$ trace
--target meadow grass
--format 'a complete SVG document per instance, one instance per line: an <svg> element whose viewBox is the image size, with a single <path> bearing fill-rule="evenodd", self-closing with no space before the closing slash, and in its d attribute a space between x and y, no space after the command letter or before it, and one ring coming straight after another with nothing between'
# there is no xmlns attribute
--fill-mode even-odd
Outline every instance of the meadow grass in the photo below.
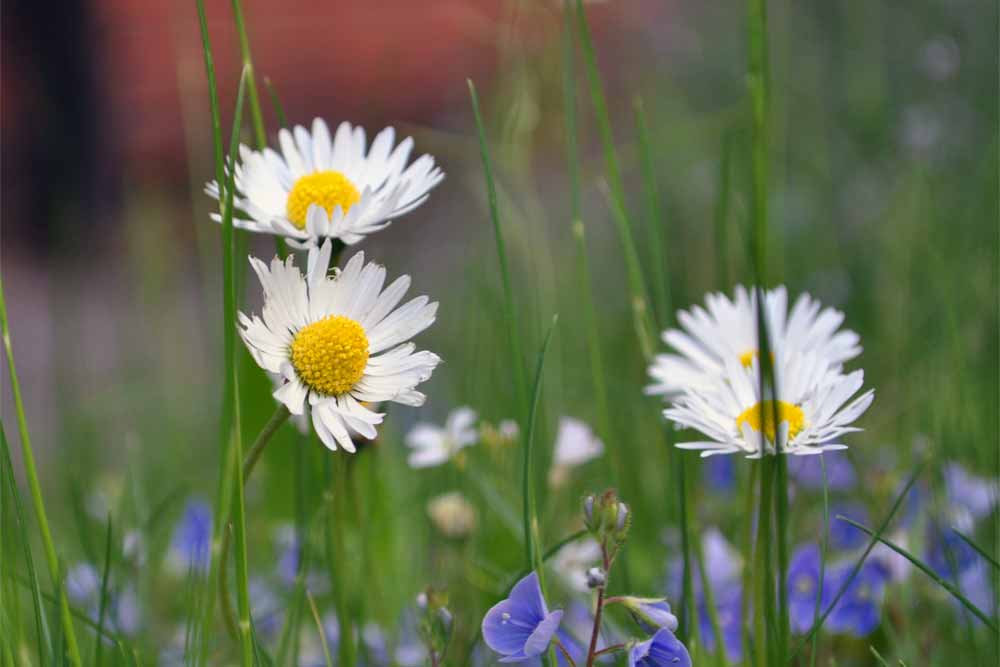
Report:
<svg viewBox="0 0 1000 667"><path fill-rule="evenodd" d="M512 28L501 52L500 76L482 97L469 79L468 132L460 138L417 135L461 154L443 187L461 189L480 204L468 251L436 276L418 272L437 242L423 243L419 255L364 242L366 254L400 254L416 285L442 302L438 323L425 335L446 362L430 383L424 412L393 405L376 441L353 455L326 450L312 432L300 434L270 396L273 388L237 338L237 314L254 300L243 257L258 244L233 224L237 146L246 135L261 149L278 128L266 126L243 6L232 0L242 67L227 151L205 4L198 0L214 177L222 185L220 241L207 261L221 268L207 283L222 364L194 425L171 426L146 414L140 427L145 445L114 470L123 489L98 517L89 506L108 465L80 434L114 432L116 425L84 407L67 411L58 428L86 453L78 470L58 470L59 451L35 460L10 337L28 335L9 320L0 283L0 318L21 447L18 463L0 425L0 664L243 664L341 664L493 665L481 642L482 615L533 570L551 607L592 598L573 591L559 557L584 540L581 499L613 486L630 508L629 537L607 586L609 596L667 594L681 624L677 632L697 665L991 664L1000 654L998 622L1000 511L959 525L942 567L934 564L933 521L951 521L957 505L947 467L956 460L983 477L998 474L998 405L997 154L995 99L974 90L982 79L982 39L963 41L961 90L975 108L967 117L982 141L935 159L888 150L907 118L898 84L870 64L891 67L875 28L889 29L888 8L793 7L753 0L733 31L745 44L745 84L727 107L702 113L669 76L635 79L625 105L609 104L609 84L592 31L594 6L575 0L545 10L562 31L548 67L537 68L559 94L541 93ZM731 293L733 282L816 293L846 313L845 327L861 332L867 381L879 391L844 456L862 481L849 493L832 487L825 454L818 487L805 484L783 455L735 462L727 488L712 484L709 462L672 445L692 438L662 420L660 400L642 394L651 357L664 349L658 334L710 289ZM403 443L416 418L437 422L459 404L478 411L478 442L438 468L412 470ZM877 629L858 637L828 626L842 600L853 600L870 564L892 552L918 570L880 593ZM174 526L189 495L211 498L210 554L204 570L169 573ZM556 419L563 414L589 421L606 448L602 457L553 482ZM804 631L791 603L796 584L789 574L799 544L819 544L819 582L833 569L844 574L834 589L818 592ZM432 625L415 596L445 594L451 617L445 653L408 663L400 656ZM474 507L474 529L448 535L427 512L428 501L457 489ZM705 536L716 526L728 540L743 595L733 606L715 576L720 561ZM759 378L779 395L761 299L757 303ZM73 601L73 567L86 560L98 572L93 604ZM834 24L823 58L806 48L806 21L819 16ZM288 581L277 582L286 552L273 538L278 524L292 526L298 548ZM555 143L566 166L541 183L530 163ZM988 575L974 592L959 575L963 544ZM614 604L603 611L608 630L640 639L628 613ZM120 601L131 584L137 589L142 621L133 629L120 618ZM839 551L831 541L837 524L856 528L864 543ZM860 501L876 521L858 521L836 512L835 504ZM544 109L535 131L523 131L512 109ZM267 76L260 78L282 127L286 114ZM824 108L823 82L839 87L838 107ZM734 614L742 651L736 655L726 640ZM865 157L845 154L843 134L852 133ZM140 535L145 553L141 559L125 545L127 535ZM40 546L49 578L43 582L33 555ZM516 437L498 434L505 418L519 425ZM795 76L788 52L808 52ZM553 666L563 659L552 646L541 659ZM186 442L197 442L202 452L177 454Z"/></svg>

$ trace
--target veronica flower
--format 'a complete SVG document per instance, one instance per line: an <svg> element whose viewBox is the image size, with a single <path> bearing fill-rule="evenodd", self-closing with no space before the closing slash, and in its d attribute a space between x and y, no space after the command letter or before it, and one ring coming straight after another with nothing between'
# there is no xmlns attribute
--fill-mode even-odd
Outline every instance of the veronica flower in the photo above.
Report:
<svg viewBox="0 0 1000 667"><path fill-rule="evenodd" d="M678 620L665 598L639 598L631 596L622 597L621 602L629 611L640 627L648 633L653 633L660 628L666 628L671 631L676 631L678 624Z"/></svg>
<svg viewBox="0 0 1000 667"><path fill-rule="evenodd" d="M713 584L713 593L723 644L728 659L738 661L742 659L742 610L743 590L741 582L736 579L729 579L717 586ZM714 650L715 642L715 634L708 608L707 599L699 585L696 591L697 596L699 628L706 646L710 650Z"/></svg>
<svg viewBox="0 0 1000 667"><path fill-rule="evenodd" d="M449 414L443 427L424 422L417 423L406 436L405 443L412 450L407 461L411 467L420 468L436 466L445 463L463 449L477 443L478 433L475 426L478 416L475 411L465 405L454 410Z"/></svg>
<svg viewBox="0 0 1000 667"><path fill-rule="evenodd" d="M66 592L69 599L78 604L84 604L88 603L99 594L99 590L101 583L100 576L95 568L90 563L79 563L71 568L66 575L65 582Z"/></svg>
<svg viewBox="0 0 1000 667"><path fill-rule="evenodd" d="M821 596L819 608L821 613L826 610L832 596L828 587L824 586L820 590L820 549L815 543L801 546L793 553L788 567L787 586L789 617L792 630L800 634L810 631L816 619L817 596Z"/></svg>
<svg viewBox="0 0 1000 667"><path fill-rule="evenodd" d="M212 510L208 504L199 500L190 500L186 505L182 515L175 527L166 560L167 568L177 575L184 575L190 572L201 574L207 573L210 562L210 548L212 537Z"/></svg>
<svg viewBox="0 0 1000 667"><path fill-rule="evenodd" d="M340 447L353 454L356 450L351 433L373 440L385 414L372 411L364 404L388 401L414 406L422 405L426 397L415 388L430 377L441 358L430 352L417 350L408 340L434 323L438 305L422 295L397 308L410 284L410 276L402 276L383 289L387 270L373 263L365 264L364 253L356 253L335 276L327 276L332 246L327 241L318 252L310 253L308 274L303 276L290 257L283 261L275 257L269 267L255 257L250 260L265 292L262 316L239 314L239 332L256 362L267 372L280 373L286 382L272 394L293 416L309 411L315 432L330 450Z"/></svg>
<svg viewBox="0 0 1000 667"><path fill-rule="evenodd" d="M493 606L487 613L482 622L483 639L491 649L502 655L501 662L520 662L542 654L548 647L564 613L560 610L549 612L541 591L536 572L532 572L517 583L512 589L509 597Z"/></svg>
<svg viewBox="0 0 1000 667"><path fill-rule="evenodd" d="M977 558L976 552L953 528L944 526L940 521L934 520L928 523L926 533L927 555L927 563L938 575L948 580L952 580L973 565Z"/></svg>
<svg viewBox="0 0 1000 667"><path fill-rule="evenodd" d="M390 127L380 132L368 148L363 128L342 122L332 140L325 121L316 118L310 132L302 126L278 131L281 154L269 148L259 151L240 146L240 164L235 165L235 226L249 231L283 235L296 247L319 245L325 238L336 238L349 245L389 225L391 220L417 208L427 200L429 191L445 177L430 155L424 155L406 167L414 143L409 137L395 146L395 131ZM206 185L206 194L220 199L220 186L214 181Z"/></svg>
<svg viewBox="0 0 1000 667"><path fill-rule="evenodd" d="M888 574L882 565L874 561L866 560L837 603L828 617L824 626L832 632L862 637L870 634L879 626L881 614L881 606ZM832 595L836 595L854 569L854 563L847 562L833 567L828 572L829 580L824 583L824 587L829 589Z"/></svg>
<svg viewBox="0 0 1000 667"><path fill-rule="evenodd" d="M747 291L743 286L736 286L734 301L721 293L707 294L705 308L696 305L689 311L679 311L677 317L682 329L670 329L663 333L662 339L674 352L657 355L649 369L653 382L645 391L672 400L691 387L703 387L726 375L728 366L734 362L748 369L758 355L757 306L758 290ZM821 309L821 303L802 293L789 313L787 306L787 293L783 286L766 292L764 309L772 354L814 354L837 371L844 362L860 354L859 336L851 330L839 330L844 314L831 308Z"/></svg>
<svg viewBox="0 0 1000 667"><path fill-rule="evenodd" d="M950 463L944 467L943 474L948 499L953 509L967 514L968 518L966 522L970 528L973 522L990 514L1000 498L1000 490L996 479L991 480L971 474L961 465L957 463Z"/></svg>
<svg viewBox="0 0 1000 667"><path fill-rule="evenodd" d="M680 426L699 430L709 439L677 443L679 448L704 450L702 456L742 452L747 458L758 458L778 452L798 455L817 454L826 450L847 448L839 440L843 435L859 430L851 425L871 404L875 392L870 389L851 401L863 384L863 372L858 370L846 375L815 354L787 356L778 351L774 363L774 370L780 394L775 401L772 388L765 386L763 396L759 380L761 369L755 358L747 368L735 359L727 363L725 376L708 385L691 388L674 402L674 406L664 411L665 417Z"/></svg>
<svg viewBox="0 0 1000 667"><path fill-rule="evenodd" d="M674 635L669 629L662 628L649 640L635 644L628 652L628 667L690 667L692 663L686 648Z"/></svg>
<svg viewBox="0 0 1000 667"><path fill-rule="evenodd" d="M733 460L728 457L711 457L705 461L705 465L703 469L702 477L707 484L718 491L729 492L734 488L736 480L735 475L736 472Z"/></svg>
<svg viewBox="0 0 1000 667"><path fill-rule="evenodd" d="M844 491L853 488L857 482L857 475L853 465L843 452L830 451L824 453L819 457L793 457L788 462L788 473L796 482L804 487L812 489L822 489L824 484L824 466L827 489L834 491Z"/></svg>

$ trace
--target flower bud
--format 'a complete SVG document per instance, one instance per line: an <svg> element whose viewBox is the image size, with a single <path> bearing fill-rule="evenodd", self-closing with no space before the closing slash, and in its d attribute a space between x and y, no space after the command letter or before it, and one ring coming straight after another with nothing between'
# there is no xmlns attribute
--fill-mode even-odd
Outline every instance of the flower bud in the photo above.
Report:
<svg viewBox="0 0 1000 667"><path fill-rule="evenodd" d="M451 638L453 626L453 616L446 606L448 597L442 593L428 589L417 596L417 601L419 625L419 633L426 647L440 656L444 655Z"/></svg>
<svg viewBox="0 0 1000 667"><path fill-rule="evenodd" d="M619 544L624 542L631 522L630 509L625 503L620 501L614 490L608 490L599 496L589 495L584 502L584 510L585 522L588 529L600 542L613 542Z"/></svg>
<svg viewBox="0 0 1000 667"><path fill-rule="evenodd" d="M629 610L637 624L647 633L652 634L659 628L665 628L673 632L678 628L678 619L672 612L669 604L665 598L641 598L630 596L621 598L621 603Z"/></svg>
<svg viewBox="0 0 1000 667"><path fill-rule="evenodd" d="M585 525L592 532L596 532L597 527L594 523L594 509L596 498L592 493L586 497L583 504Z"/></svg>
<svg viewBox="0 0 1000 667"><path fill-rule="evenodd" d="M593 589L606 586L607 576L604 570L599 567L591 567L586 573L586 579L588 588Z"/></svg>

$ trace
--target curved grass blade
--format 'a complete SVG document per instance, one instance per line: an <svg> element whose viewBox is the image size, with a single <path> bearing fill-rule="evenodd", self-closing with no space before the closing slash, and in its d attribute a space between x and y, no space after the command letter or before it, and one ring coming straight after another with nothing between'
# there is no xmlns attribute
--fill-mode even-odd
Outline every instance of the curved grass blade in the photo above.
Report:
<svg viewBox="0 0 1000 667"><path fill-rule="evenodd" d="M504 318L507 331L513 376L514 394L516 406L519 411L522 427L526 424L528 408L525 401L526 369L524 365L523 352L513 299L513 294L498 205L496 187L492 169L492 164L481 114L477 91L472 80L468 78L467 82L477 130L481 159L483 166L487 189L487 200L494 233L504 298Z"/></svg>
<svg viewBox="0 0 1000 667"><path fill-rule="evenodd" d="M95 639L94 658L94 666L101 665L103 642L100 638L105 626L107 607L110 592L109 585L112 555L112 518L110 512L107 517L107 521L105 541L104 560L102 571L98 617L98 635Z"/></svg>
<svg viewBox="0 0 1000 667"><path fill-rule="evenodd" d="M32 447L14 358L3 288L2 278L0 278L0 330L2 334L20 436L23 463L31 494L35 514L50 575L59 594L61 635L65 639L69 660L78 667L82 667L82 660L69 608L69 602L61 582L61 569L58 556L50 529ZM55 655L62 656L61 650Z"/></svg>
<svg viewBox="0 0 1000 667"><path fill-rule="evenodd" d="M988 616L970 601L952 584L941 577L920 559L912 555L906 550L881 536L881 531L877 534L864 525L839 514L836 518L849 524L871 536L873 540L882 543L906 559L959 601L965 607L996 633L998 629L996 622Z"/></svg>
<svg viewBox="0 0 1000 667"><path fill-rule="evenodd" d="M541 346L538 357L533 384L527 432L525 438L522 477L522 495L524 506L524 531L528 561L538 572L540 582L544 581L541 565L541 557L536 547L538 543L538 528L535 498L533 471L533 447L539 400L542 383L545 357L559 317L554 316ZM544 582L542 588L544 592Z"/></svg>
<svg viewBox="0 0 1000 667"><path fill-rule="evenodd" d="M1000 564L995 559L963 533L953 528L951 530L957 535L990 564L994 569L1000 569Z"/></svg>
<svg viewBox="0 0 1000 667"><path fill-rule="evenodd" d="M20 541L24 551L24 557L28 573L28 587L31 593L38 645L38 654L39 664L46 664L46 654L44 650L46 644L53 650L52 638L43 612L42 593L32 555L27 527L24 515L23 504L13 471L13 463L9 446L2 421L0 421L0 445L3 455L5 476L12 495L16 521L20 535Z"/></svg>

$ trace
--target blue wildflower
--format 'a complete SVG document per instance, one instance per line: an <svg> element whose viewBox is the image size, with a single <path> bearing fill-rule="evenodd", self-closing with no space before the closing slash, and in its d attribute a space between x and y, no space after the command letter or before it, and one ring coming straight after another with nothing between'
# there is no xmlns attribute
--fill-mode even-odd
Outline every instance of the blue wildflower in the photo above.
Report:
<svg viewBox="0 0 1000 667"><path fill-rule="evenodd" d="M792 630L798 633L806 633L812 628L816 617L817 595L822 594L821 611L827 608L831 594L828 586L824 586L820 592L820 550L816 544L802 545L793 553L788 569L787 580L789 617Z"/></svg>
<svg viewBox="0 0 1000 667"><path fill-rule="evenodd" d="M828 617L826 626L830 631L861 637L871 634L880 624L881 605L888 574L886 570L881 564L866 560ZM853 563L845 563L830 570L829 577L824 586L830 589L832 595L836 595L854 569Z"/></svg>
<svg viewBox="0 0 1000 667"><path fill-rule="evenodd" d="M482 622L482 631L485 642L491 649L504 656L500 662L519 662L539 655L547 649L564 613L560 610L549 612L542 594L536 573L532 572L515 585L508 598L498 603L488 611Z"/></svg>
<svg viewBox="0 0 1000 667"><path fill-rule="evenodd" d="M719 491L728 492L734 488L736 472L734 457L722 456L715 456L704 460L703 478L709 486Z"/></svg>
<svg viewBox="0 0 1000 667"><path fill-rule="evenodd" d="M946 466L942 472L949 501L954 508L963 512L973 521L978 520L990 514L1000 497L997 481L976 476L968 472L964 467L957 463L951 463Z"/></svg>
<svg viewBox="0 0 1000 667"><path fill-rule="evenodd" d="M191 572L202 574L206 573L210 564L210 547L212 536L212 510L206 502L191 499L186 505L183 513L174 530L170 545L168 564L175 573L184 574Z"/></svg>
<svg viewBox="0 0 1000 667"><path fill-rule="evenodd" d="M954 529L945 526L935 521L928 523L927 532L927 561L931 568L940 576L947 579L952 579L963 572L973 564L976 559L976 553L973 549Z"/></svg>
<svg viewBox="0 0 1000 667"><path fill-rule="evenodd" d="M823 488L823 468L825 464L827 486L829 490L841 491L853 488L857 481L857 476L853 465L845 453L838 452L826 452L817 456L788 457L788 472L793 479L806 488L817 489Z"/></svg>
<svg viewBox="0 0 1000 667"><path fill-rule="evenodd" d="M967 599L979 609L989 614L995 602L991 581L991 574L983 559L979 559L958 576L958 588ZM976 625L981 625L982 621L959 602L952 597L951 601L957 612Z"/></svg>
<svg viewBox="0 0 1000 667"><path fill-rule="evenodd" d="M629 651L628 658L629 667L690 667L692 663L687 650L669 629L662 628L649 640L634 645Z"/></svg>
<svg viewBox="0 0 1000 667"><path fill-rule="evenodd" d="M742 587L738 580L730 580L719 586L713 586L713 593L723 643L727 657L734 661L740 661L742 657ZM715 647L715 637L705 596L699 589L697 596L699 628L706 646L711 650Z"/></svg>
<svg viewBox="0 0 1000 667"><path fill-rule="evenodd" d="M868 537L865 533L846 521L834 518L841 515L863 525L869 525L869 516L867 510L862 504L855 502L841 502L833 505L830 509L829 539L831 548L835 550L850 550L858 548L867 543Z"/></svg>
<svg viewBox="0 0 1000 667"><path fill-rule="evenodd" d="M665 598L641 598L629 596L620 599L621 603L628 609L639 626L650 635L660 628L666 628L672 631L676 631L678 624L678 619L672 612L670 605Z"/></svg>

